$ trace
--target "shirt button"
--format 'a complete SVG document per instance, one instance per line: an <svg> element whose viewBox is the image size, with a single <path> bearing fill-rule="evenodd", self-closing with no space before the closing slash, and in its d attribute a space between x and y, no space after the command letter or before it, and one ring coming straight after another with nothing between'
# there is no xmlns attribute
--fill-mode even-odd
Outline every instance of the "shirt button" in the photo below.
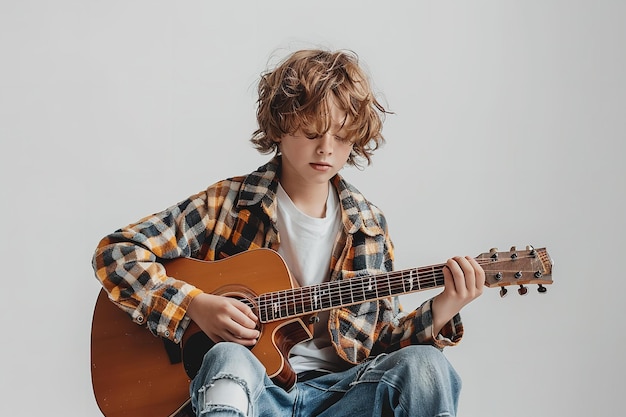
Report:
<svg viewBox="0 0 626 417"><path fill-rule="evenodd" d="M170 336L170 334L169 330L166 330L164 333L165 336L168 337Z"/></svg>
<svg viewBox="0 0 626 417"><path fill-rule="evenodd" d="M142 316L138 316L136 319L138 323L143 323L144 319L144 317Z"/></svg>

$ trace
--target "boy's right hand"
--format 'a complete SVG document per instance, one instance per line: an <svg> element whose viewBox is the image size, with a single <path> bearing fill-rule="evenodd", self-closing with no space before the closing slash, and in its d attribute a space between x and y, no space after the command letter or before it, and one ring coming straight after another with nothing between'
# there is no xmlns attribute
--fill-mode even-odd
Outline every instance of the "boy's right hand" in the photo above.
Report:
<svg viewBox="0 0 626 417"><path fill-rule="evenodd" d="M241 344L245 346L251 346L255 345L260 334L257 328L258 319L249 306L236 299L228 297L204 293L202 293L193 298L187 310L187 314L213 342L229 341Z"/></svg>

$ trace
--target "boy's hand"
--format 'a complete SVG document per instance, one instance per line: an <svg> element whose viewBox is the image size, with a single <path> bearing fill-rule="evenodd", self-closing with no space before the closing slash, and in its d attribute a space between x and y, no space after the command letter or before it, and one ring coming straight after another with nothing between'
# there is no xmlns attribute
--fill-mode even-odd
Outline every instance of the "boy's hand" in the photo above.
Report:
<svg viewBox="0 0 626 417"><path fill-rule="evenodd" d="M483 291L485 280L485 274L483 269L473 257L466 256L464 257L455 257L448 260L443 268L444 282L445 287L442 293L436 296L433 301L432 307L434 335L438 334L446 323L450 320L466 305L481 295Z"/></svg>
<svg viewBox="0 0 626 417"><path fill-rule="evenodd" d="M247 346L252 346L256 343L260 333L257 329L258 318L247 305L240 301L233 298L203 293L194 297L187 310L189 316L214 343L224 341L235 342Z"/></svg>

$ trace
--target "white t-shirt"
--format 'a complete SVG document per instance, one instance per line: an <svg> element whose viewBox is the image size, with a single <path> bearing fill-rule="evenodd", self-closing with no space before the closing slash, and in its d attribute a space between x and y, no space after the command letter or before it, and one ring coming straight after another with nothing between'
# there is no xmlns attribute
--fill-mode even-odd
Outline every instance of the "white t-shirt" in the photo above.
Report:
<svg viewBox="0 0 626 417"><path fill-rule="evenodd" d="M330 184L326 206L326 215L322 219L309 216L300 211L291 200L280 184L277 193L278 202L277 209L277 227L280 234L280 244L278 251L286 262L294 279L302 286L317 284L328 281L331 255L336 238L341 228L341 214L338 197L334 188ZM301 343L293 347L289 360L296 373L311 370L325 370L334 371L339 369L340 360L331 344L329 333L327 329L328 311L319 313L320 321L314 325L314 336L312 340Z"/></svg>

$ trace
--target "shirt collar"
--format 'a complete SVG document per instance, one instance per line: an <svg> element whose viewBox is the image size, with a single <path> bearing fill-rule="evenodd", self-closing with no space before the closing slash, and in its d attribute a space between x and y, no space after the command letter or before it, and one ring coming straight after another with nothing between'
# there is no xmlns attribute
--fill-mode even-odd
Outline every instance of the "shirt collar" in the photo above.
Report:
<svg viewBox="0 0 626 417"><path fill-rule="evenodd" d="M276 222L276 213L278 180L281 167L281 156L276 156L267 163L245 177L239 196L238 206L242 207L255 205L259 203L272 222ZM342 222L347 233L354 234L360 229L366 234L372 236L383 234L384 232L376 217L371 205L359 191L338 174L330 180L338 192L342 210Z"/></svg>

